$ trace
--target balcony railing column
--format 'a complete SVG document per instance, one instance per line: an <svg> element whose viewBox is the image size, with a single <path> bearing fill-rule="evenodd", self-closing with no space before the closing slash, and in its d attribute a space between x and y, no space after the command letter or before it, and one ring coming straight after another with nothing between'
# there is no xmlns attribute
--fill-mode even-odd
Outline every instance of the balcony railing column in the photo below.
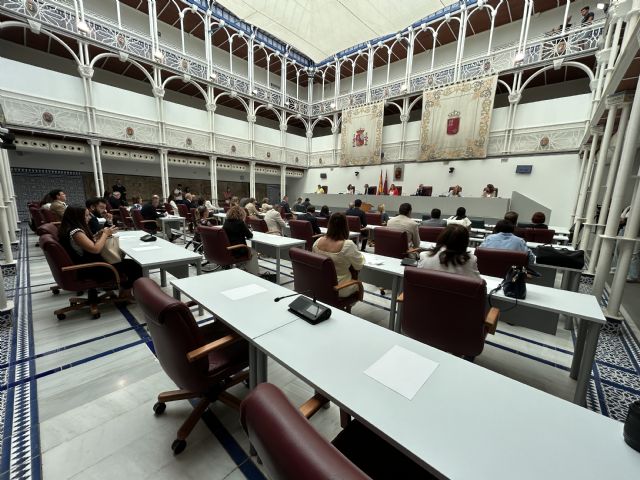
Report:
<svg viewBox="0 0 640 480"><path fill-rule="evenodd" d="M255 185L256 181L255 178L256 162L254 161L250 161L249 164L249 180L250 186L249 197L251 198L255 198L256 193L255 192Z"/></svg>
<svg viewBox="0 0 640 480"><path fill-rule="evenodd" d="M19 228L18 224L17 199L14 188L11 170L7 150L0 149L0 182L2 186L3 193L0 202L4 202L6 213L10 241L13 242L17 241L16 233Z"/></svg>
<svg viewBox="0 0 640 480"><path fill-rule="evenodd" d="M333 116L333 123L331 131L332 133L332 164L336 165L338 162L338 158L339 134L340 128L338 124L338 115L336 112ZM309 149L309 154L311 153L311 149Z"/></svg>
<svg viewBox="0 0 640 480"><path fill-rule="evenodd" d="M100 148L101 144L100 140L96 139L87 140L91 150L92 163L93 169L95 186L96 192L96 196L100 197L107 193L105 189L101 161L101 155Z"/></svg>
<svg viewBox="0 0 640 480"><path fill-rule="evenodd" d="M163 202L167 202L171 191L169 185L168 160L168 150L163 148L157 150L158 151L160 158L161 177Z"/></svg>
<svg viewBox="0 0 640 480"><path fill-rule="evenodd" d="M602 236L606 228L601 223L607 219L612 196L612 192L618 169L624 137L628 123L631 106L630 102L622 103L622 110L617 133L617 139L613 154L611 159L607 176L604 196L599 215L599 221L600 225L597 226L594 243L589 260L588 273L595 274L598 260L602 243Z"/></svg>
<svg viewBox="0 0 640 480"><path fill-rule="evenodd" d="M164 111L164 100L163 100L165 92L162 87L153 87L153 94L156 100L157 111L158 117L158 128L160 144L164 145L166 142L165 116Z"/></svg>
<svg viewBox="0 0 640 480"><path fill-rule="evenodd" d="M250 153L249 154L250 158L255 158L255 129L256 115L253 113L247 114L248 130L248 137ZM250 100L249 107L250 105L250 111L254 112L253 105L253 100Z"/></svg>
<svg viewBox="0 0 640 480"><path fill-rule="evenodd" d="M604 85L605 89L611 79L611 75L614 69L617 56L619 49L620 37L622 29L623 23L623 18L617 18L615 23L613 36L611 42L609 46L609 58L608 60Z"/></svg>
<svg viewBox="0 0 640 480"><path fill-rule="evenodd" d="M572 226L576 216L577 203L578 204L580 186L581 186L584 180L584 176L586 171L586 166L588 162L590 147L589 145L582 147L581 162L579 175L578 177L579 181L578 185L578 189L576 193L576 198L574 202L574 206L572 210L571 221Z"/></svg>
<svg viewBox="0 0 640 480"><path fill-rule="evenodd" d="M584 209L591 182L596 153L598 149L598 143L602 133L602 129L596 127L591 129L592 139L588 162L585 169L585 173L579 192L575 215L575 224L572 245L575 248L578 244L579 235L581 227L585 220L584 213Z"/></svg>
<svg viewBox="0 0 640 480"><path fill-rule="evenodd" d="M5 189L5 182L0 182L0 240L3 246L4 258L4 263L9 264L14 262L12 247L12 242L15 241L15 225L12 221L10 212L12 207L10 202L6 201L9 196ZM0 302L2 301L1 295L4 294L3 285L0 283ZM5 150L0 150L0 156L5 156ZM4 306L0 303L0 312ZM6 296L5 298L5 307L6 305ZM13 234L13 240L11 235L11 234Z"/></svg>
<svg viewBox="0 0 640 480"><path fill-rule="evenodd" d="M280 168L280 196L281 198L285 196L286 194L286 167L283 163ZM276 199L277 202L281 199Z"/></svg>
<svg viewBox="0 0 640 480"><path fill-rule="evenodd" d="M214 206L218 206L217 183L217 156L213 155L209 155L210 165L210 180L211 198L211 202Z"/></svg>
<svg viewBox="0 0 640 480"><path fill-rule="evenodd" d="M368 59L366 77L366 101L367 103L371 101L371 94L372 82L373 70L374 62L373 47L369 42L367 45Z"/></svg>
<svg viewBox="0 0 640 480"><path fill-rule="evenodd" d="M281 122L279 126L280 126L280 161L282 164L286 164L286 159L287 137L287 132L288 126L286 122ZM283 115L286 115L286 112L282 112Z"/></svg>

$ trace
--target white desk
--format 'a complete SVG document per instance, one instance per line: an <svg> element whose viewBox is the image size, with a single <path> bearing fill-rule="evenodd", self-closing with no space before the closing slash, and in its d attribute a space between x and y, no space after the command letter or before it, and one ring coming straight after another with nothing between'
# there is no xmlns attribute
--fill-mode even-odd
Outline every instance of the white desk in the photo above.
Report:
<svg viewBox="0 0 640 480"><path fill-rule="evenodd" d="M223 222L226 218L226 213L224 212L216 212L218 213L214 213L212 216L223 220Z"/></svg>
<svg viewBox="0 0 640 480"><path fill-rule="evenodd" d="M186 218L178 216L166 216L158 218L162 224L162 230L165 235L167 239L171 238L171 226L176 224L182 227L183 236L186 232Z"/></svg>
<svg viewBox="0 0 640 480"><path fill-rule="evenodd" d="M356 232L349 232L349 239L354 240L355 242L360 235ZM327 231L327 227L320 227L320 230L323 235L326 235Z"/></svg>
<svg viewBox="0 0 640 480"><path fill-rule="evenodd" d="M280 283L280 269L282 253L283 249L285 253L292 247L304 247L306 243L304 240L253 231L253 238L249 240L253 248L257 251L266 255L276 258L276 283Z"/></svg>
<svg viewBox="0 0 640 480"><path fill-rule="evenodd" d="M173 244L165 240L156 237L156 242L141 242L139 238L147 232L135 231L117 232L121 250L142 267L144 277L148 277L150 269L159 268L161 273L161 286L166 286L166 271L179 278L187 277L189 273L188 268L192 263L196 267L197 275L201 274L202 255Z"/></svg>
<svg viewBox="0 0 640 480"><path fill-rule="evenodd" d="M287 306L293 299L284 299L279 302L274 302L275 297L293 294L291 290L250 274L239 269L233 269L206 274L200 277L194 277L171 281L174 291L174 297L179 299L182 293L195 301L202 307L210 312L247 340L251 341L256 338L298 319L295 315L287 311ZM262 353L257 351L254 345L250 343L250 384L252 388L260 381L266 381L266 359ZM266 290L247 298L233 301L221 293L239 287L244 287L251 284L258 285Z"/></svg>
<svg viewBox="0 0 640 480"><path fill-rule="evenodd" d="M444 478L459 479L531 480L550 479L634 479L640 471L640 455L625 444L622 437L622 424L506 377L382 328L341 311L333 310L332 318L315 326L296 320L254 340L257 347L423 466ZM395 345L399 345L439 363L438 368L410 401L362 373Z"/></svg>

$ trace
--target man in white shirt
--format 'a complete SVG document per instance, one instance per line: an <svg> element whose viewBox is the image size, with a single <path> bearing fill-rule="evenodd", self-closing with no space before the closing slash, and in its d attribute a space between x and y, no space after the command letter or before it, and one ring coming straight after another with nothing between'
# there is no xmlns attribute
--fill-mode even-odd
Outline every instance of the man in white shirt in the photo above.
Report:
<svg viewBox="0 0 640 480"><path fill-rule="evenodd" d="M387 223L387 227L407 232L408 244L409 248L420 248L420 241L418 225L411 217L412 207L410 203L402 203L399 208L399 215L389 219Z"/></svg>

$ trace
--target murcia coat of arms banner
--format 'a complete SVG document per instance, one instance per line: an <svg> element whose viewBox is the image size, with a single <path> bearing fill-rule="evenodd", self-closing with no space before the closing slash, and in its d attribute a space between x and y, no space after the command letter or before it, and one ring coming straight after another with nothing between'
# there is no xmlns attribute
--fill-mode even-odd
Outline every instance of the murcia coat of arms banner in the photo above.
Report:
<svg viewBox="0 0 640 480"><path fill-rule="evenodd" d="M340 162L341 166L358 165L372 165L381 163L382 134L384 102L377 103L344 110L342 114L341 147L341 158Z"/></svg>
<svg viewBox="0 0 640 480"><path fill-rule="evenodd" d="M456 84L432 90L424 90L420 142L420 161L445 160L471 158L486 158L490 126L497 81L497 76L490 77Z"/></svg>

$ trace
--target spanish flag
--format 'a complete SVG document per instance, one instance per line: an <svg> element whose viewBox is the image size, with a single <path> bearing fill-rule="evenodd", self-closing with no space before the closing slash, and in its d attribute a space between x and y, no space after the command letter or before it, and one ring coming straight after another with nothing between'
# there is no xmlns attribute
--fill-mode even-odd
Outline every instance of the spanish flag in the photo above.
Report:
<svg viewBox="0 0 640 480"><path fill-rule="evenodd" d="M383 193L383 185L382 172L382 168L381 170L378 187L377 190L377 195L382 195Z"/></svg>
<svg viewBox="0 0 640 480"><path fill-rule="evenodd" d="M384 182L383 193L384 195L388 195L388 172L385 172L385 178Z"/></svg>

